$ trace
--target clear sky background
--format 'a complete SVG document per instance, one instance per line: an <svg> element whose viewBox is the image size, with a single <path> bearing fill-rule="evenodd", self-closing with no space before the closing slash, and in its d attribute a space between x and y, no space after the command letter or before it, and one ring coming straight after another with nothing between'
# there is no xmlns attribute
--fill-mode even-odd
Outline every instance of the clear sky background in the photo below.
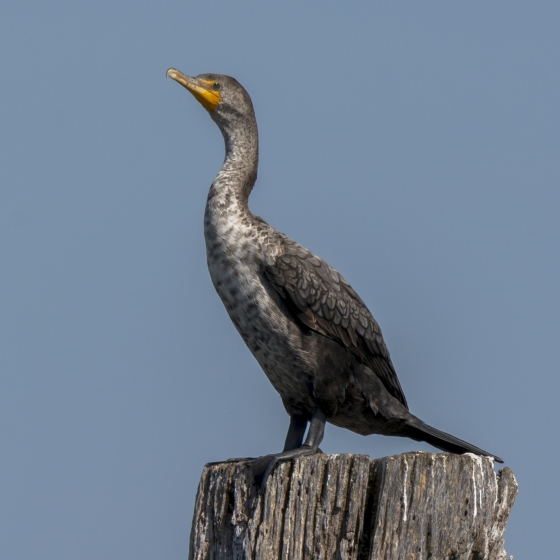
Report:
<svg viewBox="0 0 560 560"><path fill-rule="evenodd" d="M0 445L0 558L8 560L103 560L185 559L194 497L204 462L280 451L288 424L280 399L237 334L212 287L206 267L202 220L207 190L223 160L223 138L202 107L164 72L172 65L188 74L214 72L234 75L252 95L260 128L261 152L259 178L250 203L254 212L328 261L352 283L380 323L412 412L431 424L503 457L521 486L506 533L506 550L518 559L556 557L558 505L560 355L560 3L508 1L281 2L105 0L92 2L4 0L0 9ZM381 456L431 447L408 440L375 436L364 438L328 425L322 450Z"/></svg>

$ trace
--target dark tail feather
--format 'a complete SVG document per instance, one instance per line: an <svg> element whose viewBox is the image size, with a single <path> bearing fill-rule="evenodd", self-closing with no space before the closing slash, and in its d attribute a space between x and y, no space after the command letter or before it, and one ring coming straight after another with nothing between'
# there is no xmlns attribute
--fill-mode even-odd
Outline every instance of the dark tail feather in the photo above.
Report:
<svg viewBox="0 0 560 560"><path fill-rule="evenodd" d="M464 441L430 426L418 420L414 420L416 421L407 423L407 428L405 436L418 441L424 441L437 448L451 453L462 454L468 452L483 456L493 457L496 462L503 463L503 460L496 456Z"/></svg>

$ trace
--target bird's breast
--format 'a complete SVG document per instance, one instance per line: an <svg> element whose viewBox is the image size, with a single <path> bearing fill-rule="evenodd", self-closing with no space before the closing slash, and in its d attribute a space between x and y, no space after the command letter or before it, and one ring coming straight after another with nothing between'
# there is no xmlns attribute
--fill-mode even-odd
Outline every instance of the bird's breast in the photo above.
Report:
<svg viewBox="0 0 560 560"><path fill-rule="evenodd" d="M262 264L263 260L261 234L243 218L229 215L229 219L217 220L207 213L205 224L205 234L208 267L213 284L236 328L276 389L285 401L301 400L302 408L312 408L309 391L310 385L308 361L310 357L305 347L305 337L290 317L286 315L278 301L279 296L270 288L262 274Z"/></svg>

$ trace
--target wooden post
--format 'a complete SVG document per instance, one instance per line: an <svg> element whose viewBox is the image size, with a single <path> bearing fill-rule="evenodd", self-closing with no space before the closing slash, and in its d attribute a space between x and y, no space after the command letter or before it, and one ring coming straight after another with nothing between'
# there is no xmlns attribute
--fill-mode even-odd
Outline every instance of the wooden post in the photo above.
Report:
<svg viewBox="0 0 560 560"><path fill-rule="evenodd" d="M472 455L437 454L416 452L372 460L364 455L315 455L279 465L268 480L264 494L260 494L249 469L242 463L227 463L205 467L199 484L191 532L189 560L347 560L506 560L502 537L517 491L517 484L511 470L506 467L495 474L492 460Z"/></svg>

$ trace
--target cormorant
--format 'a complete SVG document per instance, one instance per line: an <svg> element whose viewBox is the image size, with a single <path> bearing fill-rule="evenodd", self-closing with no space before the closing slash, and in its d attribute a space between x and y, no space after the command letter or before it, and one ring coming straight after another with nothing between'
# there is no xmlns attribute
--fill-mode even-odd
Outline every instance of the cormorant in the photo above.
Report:
<svg viewBox="0 0 560 560"><path fill-rule="evenodd" d="M271 226L249 210L248 199L257 177L258 155L257 125L251 99L245 89L232 77L215 74L202 74L192 78L171 67L166 75L184 86L204 107L222 132L225 142L225 161L209 190L205 212L204 225L208 267L212 281L233 323L278 393L291 419L283 452L255 459L267 476L277 461L316 453L323 438L325 421L363 435L378 434L406 437L426 442L444 451L455 453L470 453L501 459L477 447L432 427L411 414L378 325L362 300L342 276L324 261ZM304 437L308 422L310 425L304 442Z"/></svg>

